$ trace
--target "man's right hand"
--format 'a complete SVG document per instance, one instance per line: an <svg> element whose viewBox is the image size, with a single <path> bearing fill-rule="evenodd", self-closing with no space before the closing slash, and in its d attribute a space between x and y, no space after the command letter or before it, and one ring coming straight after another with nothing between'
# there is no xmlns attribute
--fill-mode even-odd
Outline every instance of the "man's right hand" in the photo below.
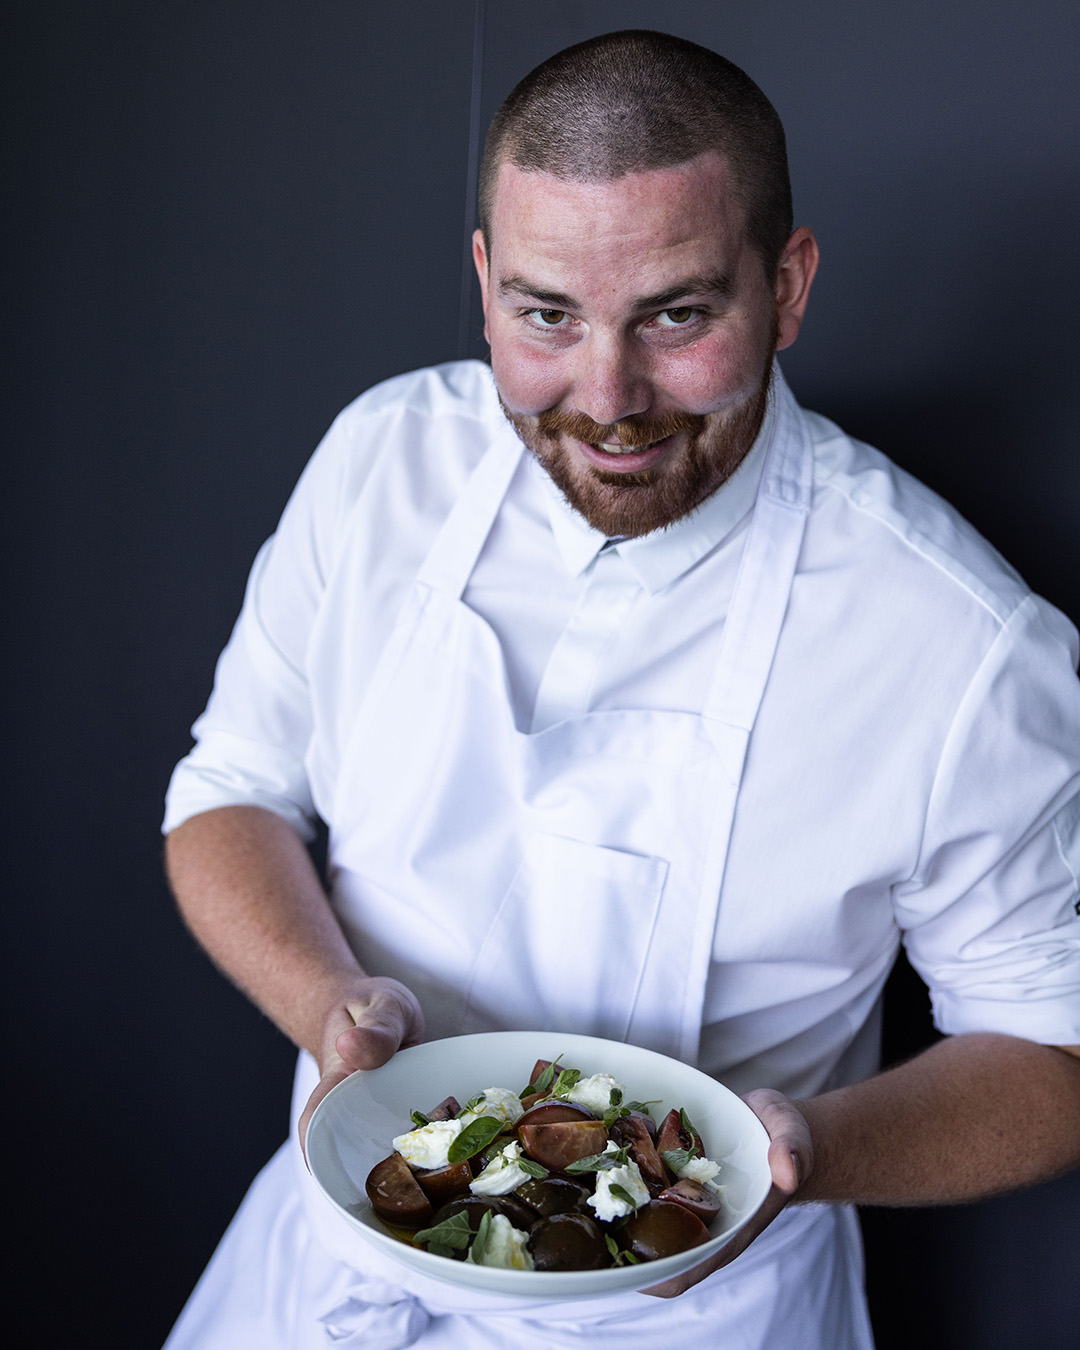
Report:
<svg viewBox="0 0 1080 1350"><path fill-rule="evenodd" d="M414 994L393 978L366 975L358 963L342 931L303 842L286 820L253 805L218 808L189 818L171 833L165 843L169 876L184 920L218 965L295 1044L316 1056L322 1077L299 1122L302 1144L312 1111L325 1094L352 1071L375 1068L390 1059L401 1045L418 1042L423 1036L423 1016Z"/></svg>
<svg viewBox="0 0 1080 1350"><path fill-rule="evenodd" d="M423 1014L417 999L406 986L389 977L365 977L356 992L330 1015L323 1040L324 1048L319 1058L320 1080L304 1108L298 1127L301 1146L305 1146L307 1129L315 1109L329 1091L353 1072L375 1068L387 1062L399 1048L418 1043L424 1034Z"/></svg>

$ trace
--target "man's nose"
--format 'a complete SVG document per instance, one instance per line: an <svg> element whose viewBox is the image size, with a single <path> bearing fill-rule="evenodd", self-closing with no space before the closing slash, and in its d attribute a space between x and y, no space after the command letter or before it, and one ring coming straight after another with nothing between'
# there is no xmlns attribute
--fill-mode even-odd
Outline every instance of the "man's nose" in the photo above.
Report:
<svg viewBox="0 0 1080 1350"><path fill-rule="evenodd" d="M609 426L621 420L648 411L652 401L651 386L635 355L625 341L615 336L596 334L580 345L574 383L573 400L575 408L601 425Z"/></svg>

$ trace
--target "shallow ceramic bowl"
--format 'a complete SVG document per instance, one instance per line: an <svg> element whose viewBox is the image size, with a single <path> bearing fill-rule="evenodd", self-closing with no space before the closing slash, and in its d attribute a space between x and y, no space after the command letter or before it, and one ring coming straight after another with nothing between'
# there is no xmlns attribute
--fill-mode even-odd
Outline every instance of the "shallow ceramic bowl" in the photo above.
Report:
<svg viewBox="0 0 1080 1350"><path fill-rule="evenodd" d="M736 1095L700 1071L653 1051L588 1036L523 1031L478 1034L432 1042L401 1051L383 1068L351 1075L328 1094L314 1113L307 1137L307 1156L312 1175L330 1203L370 1240L407 1267L452 1284L510 1296L568 1299L646 1288L692 1268L721 1248L756 1212L770 1189L767 1134L758 1119ZM412 1110L429 1110L449 1094L463 1102L492 1085L520 1090L538 1058L554 1059L587 1075L605 1071L626 1085L627 1100L662 1101L653 1111L658 1122L672 1107L685 1109L703 1138L707 1156L721 1163L725 1204L708 1243L657 1261L593 1271L517 1271L474 1265L435 1255L395 1238L372 1211L364 1186L372 1166L392 1152L392 1137L410 1130Z"/></svg>

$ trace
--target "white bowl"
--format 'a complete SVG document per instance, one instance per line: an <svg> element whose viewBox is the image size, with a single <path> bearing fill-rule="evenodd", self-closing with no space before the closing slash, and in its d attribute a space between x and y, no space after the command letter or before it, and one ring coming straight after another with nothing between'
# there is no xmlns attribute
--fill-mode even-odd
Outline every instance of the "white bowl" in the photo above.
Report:
<svg viewBox="0 0 1080 1350"><path fill-rule="evenodd" d="M754 1214L769 1192L768 1136L756 1116L736 1095L702 1072L658 1053L626 1044L580 1035L523 1031L478 1034L432 1042L401 1051L381 1069L353 1074L324 1097L313 1116L307 1137L307 1156L312 1175L331 1204L368 1239L409 1268L449 1283L513 1297L572 1299L650 1287L694 1267L720 1249ZM412 1246L392 1236L372 1210L364 1185L372 1166L392 1152L392 1138L409 1130L412 1110L428 1111L449 1094L463 1102L493 1085L518 1091L527 1081L536 1059L557 1057L565 1066L579 1068L584 1076L605 1071L626 1085L627 1100L662 1101L653 1111L658 1121L673 1107L683 1107L701 1134L707 1156L723 1165L718 1180L725 1185L724 1206L708 1243L653 1262L588 1271L514 1271L451 1260Z"/></svg>

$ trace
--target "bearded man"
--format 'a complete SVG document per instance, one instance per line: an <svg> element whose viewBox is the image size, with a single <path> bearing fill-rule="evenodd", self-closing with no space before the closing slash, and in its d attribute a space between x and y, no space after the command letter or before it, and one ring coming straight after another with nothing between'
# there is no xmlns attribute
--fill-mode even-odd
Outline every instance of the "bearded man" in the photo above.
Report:
<svg viewBox="0 0 1080 1350"><path fill-rule="evenodd" d="M493 122L484 158L475 251L492 366L462 362L392 380L357 400L335 421L258 560L192 754L176 769L166 814L169 872L184 916L214 958L301 1049L294 1105L296 1135L258 1179L168 1344L180 1347L445 1347L729 1345L840 1349L870 1345L853 1203L920 1204L965 1200L1061 1173L1080 1156L1080 709L1074 632L949 507L882 457L796 404L773 358L797 338L819 255L810 229L793 229L783 132L772 105L745 74L714 53L659 33L627 32L597 38L554 56L517 86ZM756 1218L720 1256L651 1294L512 1306L409 1273L342 1224L307 1177L299 1144L313 1107L335 1083L422 1038L517 1026L583 1031L643 1045L696 1064L746 1096L770 1133L773 1192ZM877 1073L879 995L901 940L929 985L943 1041L904 1066ZM330 826L329 897L303 848L316 813Z"/></svg>

